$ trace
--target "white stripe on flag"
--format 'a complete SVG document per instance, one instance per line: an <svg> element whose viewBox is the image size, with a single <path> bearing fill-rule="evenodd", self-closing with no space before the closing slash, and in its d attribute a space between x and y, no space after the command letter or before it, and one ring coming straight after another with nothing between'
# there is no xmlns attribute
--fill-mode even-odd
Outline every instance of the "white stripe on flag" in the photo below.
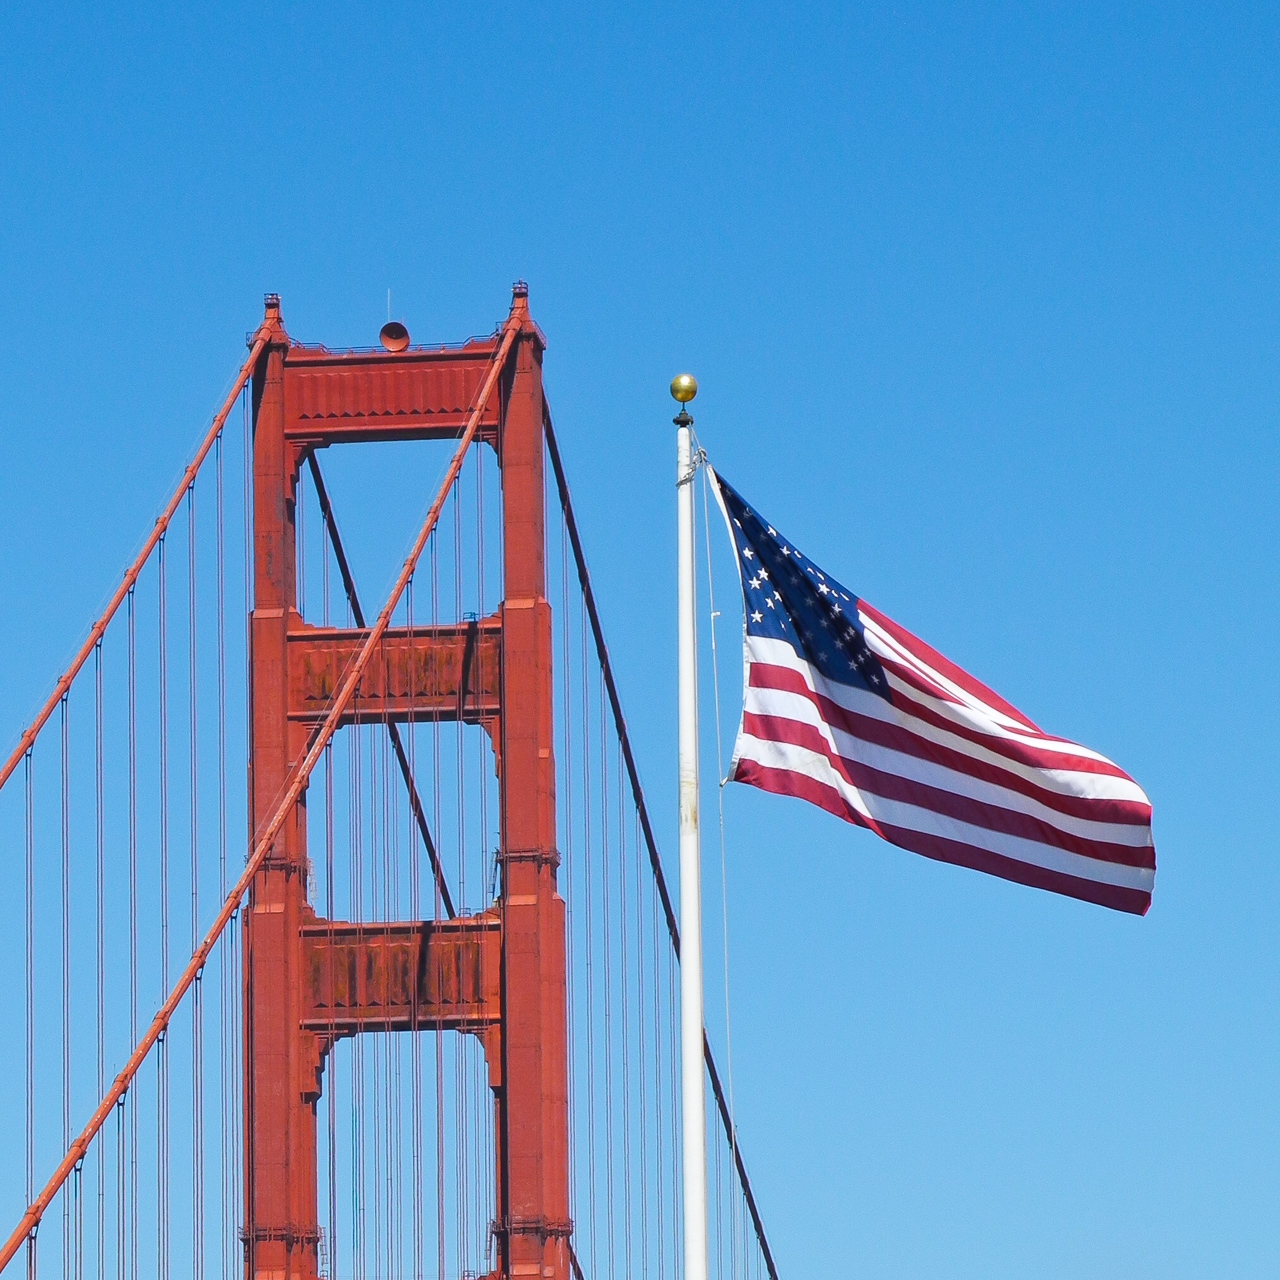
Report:
<svg viewBox="0 0 1280 1280"><path fill-rule="evenodd" d="M1141 824L1093 820L1063 813L1022 792L995 784L938 763L867 741L825 721L819 708L803 695L780 689L749 687L745 697L746 711L809 725L823 736L835 755L907 780L933 787L995 807L1032 817L1060 830L1087 840L1114 843L1141 849L1151 844L1149 829Z"/></svg>
<svg viewBox="0 0 1280 1280"><path fill-rule="evenodd" d="M1054 846L974 826L925 808L864 793L843 779L826 757L803 747L757 738L745 732L740 736L738 758L755 762L767 768L785 770L832 787L856 811L873 821L955 841L1032 866L1101 884L1147 892L1153 891L1155 869L1127 866L1078 854Z"/></svg>
<svg viewBox="0 0 1280 1280"><path fill-rule="evenodd" d="M1048 794L1104 800L1117 800L1150 804L1141 788L1127 776L1038 766L1011 759L1008 755L982 746L961 734L949 732L911 715L909 711L868 691L824 678L785 641L747 635L744 641L744 655L748 686L745 692L750 695L749 670L752 663L789 668L798 674L810 689L847 710L895 725L919 738L957 752L1038 786ZM1057 754L1057 740L1043 747ZM1025 745L1039 749L1041 744L1029 740Z"/></svg>

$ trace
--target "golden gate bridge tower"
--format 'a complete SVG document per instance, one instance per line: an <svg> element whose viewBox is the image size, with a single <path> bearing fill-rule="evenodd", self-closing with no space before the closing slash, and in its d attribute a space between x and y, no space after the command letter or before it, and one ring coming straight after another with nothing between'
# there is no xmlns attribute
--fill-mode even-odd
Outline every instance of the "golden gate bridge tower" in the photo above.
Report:
<svg viewBox="0 0 1280 1280"><path fill-rule="evenodd" d="M244 917L246 1244L250 1274L272 1280L316 1276L319 1238L315 1107L322 1087L323 1061L336 1036L430 1028L475 1033L483 1042L494 1106L497 1273L504 1276L569 1277L568 1133L565 912L556 884L557 850L552 725L552 644L544 565L542 336L528 314L526 290L518 285L503 334L452 349L339 354L292 345L280 324L277 300L267 300L266 343L253 375L254 605L252 616L252 809L254 830L266 826L297 762L302 759L365 632L308 627L296 612L294 497L305 456L339 441L458 438L467 429L495 451L501 468L505 599L492 616L446 627L388 629L379 655L342 717L383 723L460 718L484 725L499 763L500 895L495 907L465 919L361 925L319 919L306 902L305 800L300 795L252 884ZM495 395L466 411L491 367L500 371Z"/></svg>
<svg viewBox="0 0 1280 1280"><path fill-rule="evenodd" d="M389 321L375 349L342 351L293 341L271 294L242 366L181 480L72 661L0 769L1 901L14 904L0 931L4 1016L18 1029L3 1068L16 1085L0 1127L0 1209L11 1216L0 1271L124 1280L174 1274L267 1280L416 1277L570 1280L679 1275L678 925L623 711L541 374L546 344L520 282L495 332L452 345L413 346L403 325ZM376 613L366 614L320 460L334 445L442 442L449 460L398 574ZM723 1082L704 1035L712 1135L712 1274L777 1277ZM248 624L234 620L241 586Z"/></svg>

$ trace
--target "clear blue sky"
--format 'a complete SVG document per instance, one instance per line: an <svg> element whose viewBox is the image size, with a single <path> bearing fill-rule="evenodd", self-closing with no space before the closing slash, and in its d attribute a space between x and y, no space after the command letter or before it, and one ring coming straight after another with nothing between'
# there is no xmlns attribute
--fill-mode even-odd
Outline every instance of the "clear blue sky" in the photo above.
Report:
<svg viewBox="0 0 1280 1280"><path fill-rule="evenodd" d="M726 792L736 1095L744 1142L784 1273L904 1277L1262 1277L1280 1273L1280 876L1275 835L1278 395L1280 391L1280 17L1272 7L1051 7L684 6L601 8L352 6L140 7L135 17L29 7L8 13L0 49L0 539L0 739L12 742L153 518L238 363L267 289L281 292L289 331L305 340L368 344L392 302L418 339L452 339L492 328L520 275L549 342L545 371L645 777L674 852L672 372L698 374L697 430L718 466L802 550L1051 729L1108 753L1144 785L1154 804L1159 869L1153 910L1143 921L923 861L802 805L735 787ZM726 716L735 716L732 621L725 619ZM347 524L379 511L372 489Z"/></svg>

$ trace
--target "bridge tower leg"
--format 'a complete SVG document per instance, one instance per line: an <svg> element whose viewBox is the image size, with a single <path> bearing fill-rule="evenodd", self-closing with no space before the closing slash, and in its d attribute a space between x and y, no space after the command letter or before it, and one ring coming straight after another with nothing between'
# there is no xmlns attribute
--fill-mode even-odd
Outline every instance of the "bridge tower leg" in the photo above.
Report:
<svg viewBox="0 0 1280 1280"><path fill-rule="evenodd" d="M545 597L542 354L541 336L531 324L522 332L504 415L501 446L503 486L504 558L501 785L501 839L504 958L503 1025L505 1095L499 1105L499 1130L505 1158L499 1161L499 1240L509 1276L568 1276L568 1222L565 907L556 887L555 776L552 737L552 650L550 605Z"/></svg>
<svg viewBox="0 0 1280 1280"><path fill-rule="evenodd" d="M253 882L244 911L244 1037L246 1064L244 1103L245 1201L244 1235L249 1280L312 1280L317 1275L318 1227L315 1085L315 1035L301 1030L302 949L300 929L307 916L305 797ZM288 636L302 627L296 608L294 503L298 478L297 452L285 437L285 364L289 349L277 303L266 311L279 333L262 356L254 378L253 497L254 604L251 619L250 701L252 710L250 772L251 836L271 818L294 764L305 754L308 726L288 716Z"/></svg>
<svg viewBox="0 0 1280 1280"><path fill-rule="evenodd" d="M460 717L485 726L493 737L499 774L501 894L495 908L453 921L415 921L367 926L318 919L307 899L305 796L252 885L244 916L245 1280L313 1280L319 1273L316 1120L325 1056L336 1038L369 1030L452 1029L482 1037L495 1109L495 1279L569 1280L569 1241L565 905L558 891L553 747L551 613L545 596L543 452L542 335L528 315L527 289L516 286L511 313L520 326L493 405L481 418L478 441L494 447L502 472L504 600L495 617L412 633L389 631L379 663L348 722ZM498 344L497 336L446 349L337 353L291 343L280 320L278 298L268 296L266 320L274 335L254 376L254 605L251 620L250 823L266 823L360 634L308 626L295 609L295 501L300 466L308 451L339 442L457 437Z"/></svg>

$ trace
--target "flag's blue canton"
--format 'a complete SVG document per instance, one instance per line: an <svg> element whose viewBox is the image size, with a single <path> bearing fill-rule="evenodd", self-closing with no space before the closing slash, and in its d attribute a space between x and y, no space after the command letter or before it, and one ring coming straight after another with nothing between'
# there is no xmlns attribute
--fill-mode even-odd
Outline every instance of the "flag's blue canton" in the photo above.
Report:
<svg viewBox="0 0 1280 1280"><path fill-rule="evenodd" d="M783 640L827 678L848 685L860 686L892 702L885 671L866 643L855 596L790 545L719 475L716 476L732 526L742 579L748 634Z"/></svg>

